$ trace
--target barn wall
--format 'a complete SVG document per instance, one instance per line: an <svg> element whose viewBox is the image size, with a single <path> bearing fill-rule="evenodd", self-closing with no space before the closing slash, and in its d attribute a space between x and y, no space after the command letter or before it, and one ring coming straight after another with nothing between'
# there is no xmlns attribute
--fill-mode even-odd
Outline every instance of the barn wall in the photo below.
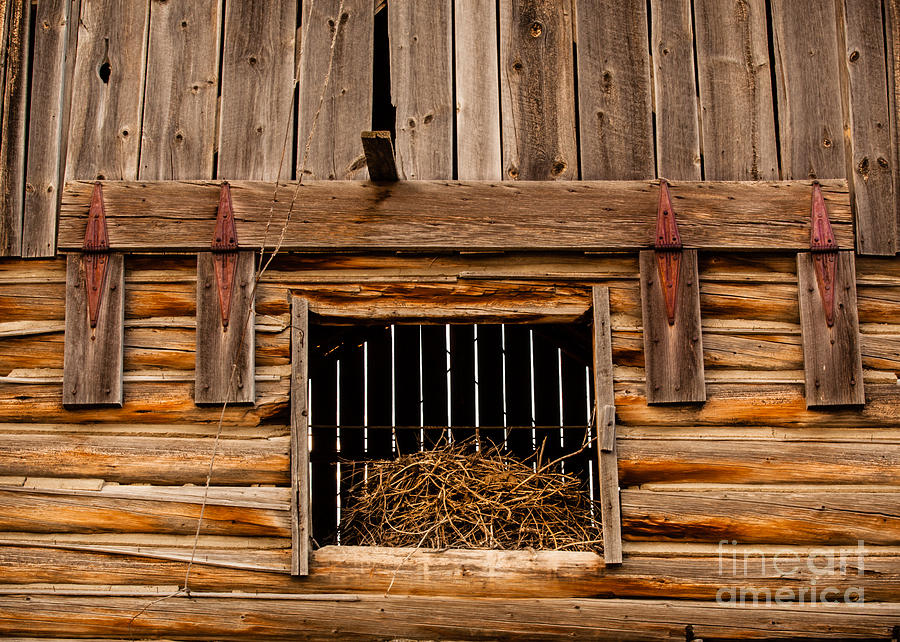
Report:
<svg viewBox="0 0 900 642"><path fill-rule="evenodd" d="M192 550L221 409L194 405L196 256L182 254L126 255L124 405L113 409L62 407L66 258L53 256L59 174L72 179L364 179L358 131L393 124L399 168L405 179L527 180L624 179L727 180L849 178L857 213L894 202L890 184L895 142L858 125L880 116L864 116L842 50L854 40L841 3L591 2L390 2L377 13L370 0L346 0L331 58L336 2L237 3L176 1L132 3L124 15L112 1L40 2L36 5L31 110L52 108L63 133L27 153L45 161L20 187L25 195L20 221L11 205L2 212L24 228L20 254L45 258L0 260L0 630L4 635L121 637L129 635L209 638L294 636L299 617L314 624L303 634L314 640L331 636L546 637L628 634L649 639L697 637L889 637L900 618L900 264L895 257L857 256L858 306L867 402L863 409L806 410L795 255L769 252L700 255L700 290L707 403L650 407L646 401L639 275L636 254L281 255L270 265L256 292L256 404L225 408L197 551ZM369 550L329 546L314 551L307 578L290 577L290 296L300 293L321 309L422 307L449 294L481 310L534 309L589 311L592 284L610 287L625 564L606 568L596 553ZM792 590L787 607L718 606L722 589ZM812 587L863 591L865 605L809 606ZM804 51L793 51L811 14L824 29L812 76ZM887 2L885 73L894 70L894 2ZM155 601L182 585L191 559L190 587L202 596ZM868 13L849 25L881 25L881 3L866 3ZM859 150L872 148L871 180L861 184ZM60 87L45 100L37 89L46 75ZM775 556L794 561L788 574L771 563ZM32 191L40 171L52 189ZM31 141L45 122L32 116ZM875 212L878 230L895 229Z"/></svg>

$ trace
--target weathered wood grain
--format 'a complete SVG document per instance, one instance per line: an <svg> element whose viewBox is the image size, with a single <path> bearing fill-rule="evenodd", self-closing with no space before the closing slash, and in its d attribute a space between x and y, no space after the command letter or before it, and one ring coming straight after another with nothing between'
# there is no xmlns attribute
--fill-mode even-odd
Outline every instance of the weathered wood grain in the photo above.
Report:
<svg viewBox="0 0 900 642"><path fill-rule="evenodd" d="M782 167L782 177L788 179L813 178L838 178L846 176L845 145L841 99L841 59L834 2L799 2L792 0L773 0L771 4Z"/></svg>
<svg viewBox="0 0 900 642"><path fill-rule="evenodd" d="M500 126L500 88L498 66L498 31L496 3L479 0L454 0L454 37L456 138L457 176L460 180L502 180L502 160Z"/></svg>
<svg viewBox="0 0 900 642"><path fill-rule="evenodd" d="M241 2L226 3L225 9L221 88L221 104L219 121L217 177L227 179L273 180L292 177L290 147L285 153L285 146L289 145L292 122L292 98L294 94L294 69L297 16L297 0L286 0L274 6L266 0L249 0Z"/></svg>
<svg viewBox="0 0 900 642"><path fill-rule="evenodd" d="M291 464L291 527L292 531L291 560L291 575L309 575L310 540L312 531L310 505L309 450L309 407L308 398L309 378L308 374L309 358L309 306L307 301L299 297L292 297L291 352Z"/></svg>
<svg viewBox="0 0 900 642"><path fill-rule="evenodd" d="M675 322L671 326L668 321L664 290L665 284L661 282L655 251L648 250L640 252L641 297L647 397L648 403L686 403L701 402L706 400L697 253L691 250L683 251L679 262L680 272L677 283Z"/></svg>
<svg viewBox="0 0 900 642"><path fill-rule="evenodd" d="M150 15L148 57L141 143L139 176L143 180L203 179L213 178L213 167L216 130L216 110L221 17L221 0L168 0L151 4Z"/></svg>
<svg viewBox="0 0 900 642"><path fill-rule="evenodd" d="M503 178L507 180L568 180L578 178L578 158L576 149L574 70L572 39L573 33L570 3L548 2L541 0L501 0L499 6L500 40L500 78Z"/></svg>
<svg viewBox="0 0 900 642"><path fill-rule="evenodd" d="M888 103L891 117L892 154L891 158L894 188L894 206L896 213L896 223L898 231L898 243L900 243L900 124L894 116L897 112L900 105L900 3L896 0L887 0L884 4L885 29L888 79Z"/></svg>
<svg viewBox="0 0 900 642"><path fill-rule="evenodd" d="M67 179L134 180L138 174L142 106L143 102L149 3L122 3L115 0L101 0L82 4L78 28L77 54L74 71L65 174Z"/></svg>
<svg viewBox="0 0 900 642"><path fill-rule="evenodd" d="M123 384L124 284L124 255L112 252L108 255L107 272L100 301L100 309L96 327L92 329L89 320L87 286L81 254L69 254L67 260L65 354L62 397L63 405L71 406L113 405L119 407L123 402Z"/></svg>
<svg viewBox="0 0 900 642"><path fill-rule="evenodd" d="M452 0L438 0L431 3L409 2L388 3L388 22L390 47L391 99L396 109L396 152L401 178L413 180L448 179L454 177L453 154L454 141L453 132L454 125L452 47Z"/></svg>
<svg viewBox="0 0 900 642"><path fill-rule="evenodd" d="M130 628L133 635L238 640L254 637L258 639L282 639L286 636L306 640L350 639L361 640L386 634L396 638L429 639L504 639L551 640L622 637L623 627L629 639L682 639L688 621L694 634L706 638L818 638L822 639L889 638L900 610L897 604L809 604L762 607L709 602L608 599L556 599L544 598L517 600L375 596L347 596L261 599L248 595L219 595L215 597L191 596L151 602L146 594L133 597L15 596L0 597L0 631L4 634L106 636ZM90 617L73 618L74 613L91 613Z"/></svg>
<svg viewBox="0 0 900 642"><path fill-rule="evenodd" d="M302 185L281 247L284 251L346 249L389 250L632 250L649 247L653 241L652 213L656 211L657 185L649 181L604 181L567 183L539 182L491 183L484 182L406 181L389 185L350 181L327 181ZM805 250L809 244L809 182L726 182L718 183L688 182L670 184L679 214L680 233L686 248L752 250ZM124 250L152 249L199 250L207 248L215 225L208 212L215 210L220 186L212 182L105 183L104 194L111 247ZM268 220L285 220L292 199L281 199L273 205L271 184L234 181L232 193L241 243L248 246L275 245L280 235L264 233ZM67 185L61 213L59 247L65 250L79 250L83 240L92 183L73 182ZM838 244L848 248L852 243L849 202L844 181L825 181L823 190Z"/></svg>
<svg viewBox="0 0 900 642"><path fill-rule="evenodd" d="M807 406L862 405L865 401L857 305L854 255L853 251L842 251L833 256L836 264L834 287L834 325L829 327L826 320L823 297L814 267L814 259L811 253L798 253L798 287L803 345Z"/></svg>
<svg viewBox="0 0 900 642"><path fill-rule="evenodd" d="M847 175L852 178L851 182L856 218L857 250L862 254L893 255L900 250L897 215L895 204L890 110L889 105L881 2L856 2L843 0L844 59L848 82L850 141L851 150Z"/></svg>
<svg viewBox="0 0 900 642"><path fill-rule="evenodd" d="M736 540L741 543L795 544L802 545L830 544L854 544L861 539L868 545L896 545L900 540L900 516L897 492L819 491L792 491L787 486L783 492L742 490L655 491L626 489L622 491L623 538L631 540L653 540L717 542L721 540Z"/></svg>
<svg viewBox="0 0 900 642"><path fill-rule="evenodd" d="M370 129L372 119L374 8L371 0L329 0L321 2L304 3L299 78L299 112L297 134L297 172L314 179L366 179L366 167L362 158L363 150L359 142L351 133ZM343 7L341 15L337 14L339 6Z"/></svg>
<svg viewBox="0 0 900 642"><path fill-rule="evenodd" d="M586 180L635 179L652 178L655 174L651 95L650 50L648 42L647 2L640 0L575 0L576 20L581 177Z"/></svg>
<svg viewBox="0 0 900 642"><path fill-rule="evenodd" d="M879 554L877 547L867 547L861 558L855 549L818 549L817 555L833 555L833 566L818 558L815 574L805 563L811 550L783 547L768 550L760 545L747 553L747 566L744 570L744 550L736 549L737 569L731 565L732 546L723 550L724 564L713 544L700 553L647 554L635 552L636 543L627 543L628 563L620 566L605 566L597 554L548 551L481 551L329 546L311 552L311 576L297 580L288 575L229 566L222 549L200 548L190 581L194 591L259 591L280 593L385 593L389 586L394 595L437 595L467 597L524 598L539 596L548 598L645 597L713 600L719 589L791 589L796 600L798 588L834 586L843 594L848 588L863 588L867 602L895 601L900 593L899 557ZM84 590L91 590L93 585L147 585L176 584L183 580L186 562L152 557L147 545L129 552L116 553L11 543L0 547L0 561L3 565L0 590L6 590L9 584L38 582L84 584ZM284 559L285 552L245 548L236 552L246 561L267 558ZM236 540L250 547L263 538L218 538ZM779 554L780 568L793 571L786 576L772 563L774 554ZM846 572L841 570L842 554Z"/></svg>
<svg viewBox="0 0 900 642"><path fill-rule="evenodd" d="M595 411L595 426L598 442L606 444L607 448L598 447L598 468L600 480L600 499L604 562L609 565L622 564L621 524L615 430L615 404L611 339L609 292L607 288L594 286L592 290L593 368Z"/></svg>
<svg viewBox="0 0 900 642"><path fill-rule="evenodd" d="M708 180L771 180L779 177L769 62L765 3L761 0L698 0L694 5L696 48L700 103L704 177Z"/></svg>
<svg viewBox="0 0 900 642"><path fill-rule="evenodd" d="M389 131L363 131L361 136L367 169L371 180L388 182L400 180Z"/></svg>
<svg viewBox="0 0 900 642"><path fill-rule="evenodd" d="M197 308L195 401L199 404L252 404L256 398L255 383L255 252L244 250L237 253L228 327L223 326L213 255L210 251L197 254Z"/></svg>
<svg viewBox="0 0 900 642"><path fill-rule="evenodd" d="M656 169L659 176L674 180L699 180L701 176L699 121L696 81L694 71L694 41L691 2L687 0L651 0L650 6L651 22L651 47L655 103L656 145Z"/></svg>
<svg viewBox="0 0 900 642"><path fill-rule="evenodd" d="M205 484L212 446L212 438L158 437L126 435L105 435L96 431L89 434L60 434L0 433L0 475L35 477L46 476L70 478L91 477L123 483L184 484ZM220 439L216 449L216 458L212 483L217 485L260 484L285 484L288 480L288 445L285 439Z"/></svg>
<svg viewBox="0 0 900 642"><path fill-rule="evenodd" d="M56 222L64 170L65 154L65 140L72 81L71 72L74 66L74 34L80 9L80 0L52 0L39 3L35 16L33 66L30 94L30 123L28 133L28 155L26 171L22 236L22 255L28 257L54 256L56 248Z"/></svg>
<svg viewBox="0 0 900 642"><path fill-rule="evenodd" d="M619 470L623 486L656 482L681 483L779 484L784 483L833 484L890 484L900 486L900 444L843 443L818 443L790 442L772 439L739 439L732 433L732 438L706 439L640 439L618 438Z"/></svg>
<svg viewBox="0 0 900 642"><path fill-rule="evenodd" d="M95 492L56 491L0 488L0 526L3 530L46 533L80 532L85 533L112 532L194 534L200 513L202 496L152 499L136 497L107 497ZM290 533L290 515L287 504L284 508L258 507L251 502L228 502L210 497L203 512L203 532L208 535L235 535L271 537L287 537Z"/></svg>
<svg viewBox="0 0 900 642"><path fill-rule="evenodd" d="M25 0L7 0L8 32L0 35L7 39L2 120L0 124L0 165L4 169L0 174L0 256L19 256L21 252L26 153L26 127L28 116L29 67L30 57L30 26L31 4Z"/></svg>

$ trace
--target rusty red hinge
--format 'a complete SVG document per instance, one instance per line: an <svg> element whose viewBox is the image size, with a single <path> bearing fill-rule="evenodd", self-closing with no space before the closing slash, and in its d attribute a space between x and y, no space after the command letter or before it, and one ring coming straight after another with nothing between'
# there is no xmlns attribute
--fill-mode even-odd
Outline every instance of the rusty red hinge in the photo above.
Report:
<svg viewBox="0 0 900 642"><path fill-rule="evenodd" d="M834 306L836 269L838 250L822 193L820 184L816 180L813 184L811 210L811 237L810 244L818 286L823 302L827 325L831 327L834 323Z"/></svg>
<svg viewBox="0 0 900 642"><path fill-rule="evenodd" d="M678 285L683 247L670 197L668 185L666 179L660 179L660 193L657 217L657 222L655 246L660 281L665 299L667 317L669 325L674 325L677 302Z"/></svg>
<svg viewBox="0 0 900 642"><path fill-rule="evenodd" d="M232 294L236 272L239 247L237 237L229 182L224 182L221 188L214 237L212 243L213 258L223 329L227 329L229 323Z"/></svg>
<svg viewBox="0 0 900 642"><path fill-rule="evenodd" d="M83 246L82 264L84 272L90 327L95 328L97 324L107 277L109 258L109 243L102 187L101 182L96 182L93 188L88 219Z"/></svg>

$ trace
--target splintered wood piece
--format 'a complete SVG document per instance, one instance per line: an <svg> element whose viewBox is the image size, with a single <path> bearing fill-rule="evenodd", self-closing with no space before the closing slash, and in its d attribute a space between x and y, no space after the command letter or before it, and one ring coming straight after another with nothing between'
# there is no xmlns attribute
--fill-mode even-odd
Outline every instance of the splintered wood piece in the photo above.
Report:
<svg viewBox="0 0 900 642"><path fill-rule="evenodd" d="M865 401L856 294L855 261L852 251L841 251L832 253L799 253L797 259L799 299L805 375L807 407L851 405L864 405ZM832 323L828 322L818 273L814 263L823 256L831 263L833 272L834 314Z"/></svg>
<svg viewBox="0 0 900 642"><path fill-rule="evenodd" d="M595 400L595 426L598 438L598 466L600 481L601 518L604 562L608 565L622 564L621 519L619 494L618 467L615 445L615 404L609 300L609 291L607 287L594 286L592 290L593 336L593 365Z"/></svg>
<svg viewBox="0 0 900 642"><path fill-rule="evenodd" d="M291 575L309 575L309 564L311 528L308 431L309 427L308 378L309 349L308 345L309 317L309 305L305 298L293 297L291 309L292 314L291 335L291 482L292 542Z"/></svg>
<svg viewBox="0 0 900 642"><path fill-rule="evenodd" d="M644 349L646 365L646 391L648 404L702 402L706 400L701 329L697 250L685 250L681 253L680 270L677 282L677 296L679 303L675 311L674 324L668 322L665 297L657 263L656 252L651 250L640 252L640 270Z"/></svg>
<svg viewBox="0 0 900 642"><path fill-rule="evenodd" d="M674 325L681 264L681 251L683 247L671 201L668 184L664 179L660 179L660 193L658 207L655 247L660 281L664 285L663 292L665 300L667 318L669 325Z"/></svg>
<svg viewBox="0 0 900 642"><path fill-rule="evenodd" d="M90 324L91 329L96 327L107 276L109 243L104 208L102 186L98 181L94 186L83 246L83 253L84 272Z"/></svg>
<svg viewBox="0 0 900 642"><path fill-rule="evenodd" d="M813 185L811 211L811 232L810 247L813 253L814 266L817 280L822 297L827 326L832 327L834 320L834 289L837 247L819 183L815 181Z"/></svg>
<svg viewBox="0 0 900 642"><path fill-rule="evenodd" d="M196 404L252 404L255 400L255 307L252 295L254 278L255 254L251 251L238 251L235 260L235 278L231 306L231 322L223 327L216 284L215 255L211 252L198 253L197 282L196 379L194 396Z"/></svg>
<svg viewBox="0 0 900 642"><path fill-rule="evenodd" d="M361 136L362 144L369 173L370 180L387 182L395 181L399 179L391 138L389 131L362 131Z"/></svg>
<svg viewBox="0 0 900 642"><path fill-rule="evenodd" d="M230 319L231 303L237 264L237 257L238 243L229 183L225 182L222 186L218 206L216 224L212 243L213 257L216 279L216 285L223 328L227 328Z"/></svg>
<svg viewBox="0 0 900 642"><path fill-rule="evenodd" d="M107 273L100 294L104 304L99 308L95 327L91 327L85 273L86 267L81 254L70 254L67 258L66 291L66 317L63 386L63 404L68 407L100 405L121 406L123 402L124 290L124 258L122 254L115 253L103 256L107 263Z"/></svg>

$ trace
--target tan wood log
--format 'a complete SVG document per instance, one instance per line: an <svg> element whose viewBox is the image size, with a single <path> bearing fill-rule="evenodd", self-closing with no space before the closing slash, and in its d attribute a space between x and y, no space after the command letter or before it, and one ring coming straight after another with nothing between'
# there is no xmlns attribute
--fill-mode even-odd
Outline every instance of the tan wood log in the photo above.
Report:
<svg viewBox="0 0 900 642"><path fill-rule="evenodd" d="M543 551L447 551L329 546L312 552L309 577L292 579L286 572L289 550L267 551L247 549L230 552L200 547L191 574L191 587L198 591L258 591L280 593L368 593L402 595L521 598L540 596L558 598L601 597L668 597L713 600L719 587L769 589L811 587L814 580L820 587L834 586L842 593L853 586L863 588L866 601L897 601L900 594L900 556L879 554L870 546L861 561L854 549L818 549L813 572L807 563L811 550L794 550L782 547L749 551L729 545L717 554L715 545L708 545L703 553L688 556L675 550L669 555L631 553L632 543L625 543L626 564L606 567L595 553ZM57 583L83 585L86 591L93 585L161 585L182 583L191 548L169 551L170 559L163 559L145 547L117 553L30 545L2 545L0 554L4 572L0 580L0 592L10 585L29 583ZM253 564L282 567L281 573L249 568ZM776 553L780 564L772 564Z"/></svg>
<svg viewBox="0 0 900 642"><path fill-rule="evenodd" d="M162 496L158 499L122 496L105 497L103 493L87 491L41 491L6 487L0 490L0 529L6 530L51 533L60 532L150 532L184 534L194 534L200 513L202 497L186 497L174 498ZM210 498L204 511L203 532L208 534L282 537L290 535L289 507L287 503L276 508L255 506L253 502L232 501Z"/></svg>
<svg viewBox="0 0 900 642"><path fill-rule="evenodd" d="M353 181L332 181L303 184L284 237L283 250L549 250L636 250L651 245L657 188L654 181L506 182L407 181L393 186ZM756 251L808 249L810 181L788 182L671 183L672 197L678 199L680 233L687 248ZM111 182L103 186L111 247L119 251L144 249L199 250L206 246L213 233L218 185L213 182ZM244 245L274 244L277 235L264 236L267 220L284 221L293 198L278 199L271 213L273 187L270 183L234 181L232 190L239 237ZM67 183L61 210L59 246L62 250L78 249L83 239L92 184L87 182ZM823 187L838 246L853 246L846 180L823 181Z"/></svg>
<svg viewBox="0 0 900 642"><path fill-rule="evenodd" d="M204 484L213 447L213 438L177 438L124 435L118 436L97 435L23 434L0 433L0 475L71 477L93 477L124 483L181 484ZM221 439L216 448L216 457L212 484L217 485L260 484L283 484L288 482L288 444L285 438L263 439Z"/></svg>
<svg viewBox="0 0 900 642"><path fill-rule="evenodd" d="M655 491L626 489L622 491L622 526L624 539L716 542L722 540L736 540L741 543L834 544L851 544L861 540L873 545L891 545L900 543L900 492L858 492L851 487L845 492L804 490L793 492L788 486L783 492L740 490Z"/></svg>
<svg viewBox="0 0 900 642"><path fill-rule="evenodd" d="M210 597L177 597L160 601L146 594L135 597L4 596L0 601L0 632L6 635L52 635L110 636L129 629L134 636L167 636L192 639L301 639L305 640L364 639L386 635L396 638L435 639L505 639L550 640L621 637L625 633L628 639L682 639L689 624L695 636L745 639L811 637L822 639L889 638L900 611L900 604L737 606L712 602L580 599L477 599L348 595L279 597L263 600L260 595L218 593Z"/></svg>

